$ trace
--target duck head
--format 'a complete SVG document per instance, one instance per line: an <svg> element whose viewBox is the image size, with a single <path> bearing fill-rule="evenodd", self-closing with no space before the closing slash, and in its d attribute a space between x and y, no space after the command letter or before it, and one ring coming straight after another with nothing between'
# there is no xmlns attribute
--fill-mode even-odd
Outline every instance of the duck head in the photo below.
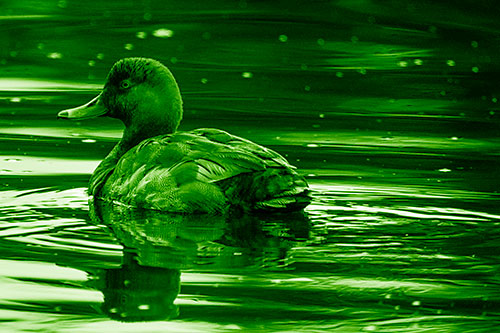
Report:
<svg viewBox="0 0 500 333"><path fill-rule="evenodd" d="M58 118L73 119L85 119L100 116L107 116L121 120L126 126L124 137L135 137L134 141L161 134L174 133L182 118L182 100L178 86L172 74L167 67L154 59L142 58L124 58L114 64L108 75L102 92L88 103L78 107L58 112Z"/></svg>

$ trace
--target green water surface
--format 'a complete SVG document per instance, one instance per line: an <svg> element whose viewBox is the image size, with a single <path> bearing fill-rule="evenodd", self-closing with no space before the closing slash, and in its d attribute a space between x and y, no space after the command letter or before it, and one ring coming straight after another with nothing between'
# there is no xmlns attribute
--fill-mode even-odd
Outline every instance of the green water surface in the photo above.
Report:
<svg viewBox="0 0 500 333"><path fill-rule="evenodd" d="M495 332L500 326L500 132L498 74L500 70L500 25L495 1L461 1L451 6L430 1L179 1L15 1L2 2L0 21L0 331L5 332L449 332ZM106 206L101 220L90 219L86 186L92 171L121 137L122 125L115 120L102 118L78 122L56 120L57 111L84 103L98 93L113 62L127 56L148 56L164 62L177 78L184 100L185 115L180 130L208 127L220 128L279 151L309 180L314 200L301 214L212 217L182 217Z"/></svg>

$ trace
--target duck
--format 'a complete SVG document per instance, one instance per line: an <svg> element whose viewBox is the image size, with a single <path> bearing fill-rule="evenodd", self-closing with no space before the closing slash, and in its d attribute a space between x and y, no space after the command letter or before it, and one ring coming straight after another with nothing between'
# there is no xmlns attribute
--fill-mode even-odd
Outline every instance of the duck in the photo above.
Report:
<svg viewBox="0 0 500 333"><path fill-rule="evenodd" d="M171 71L159 61L148 58L123 58L116 62L109 71L102 91L86 104L61 111L57 114L57 118L77 120L106 116L121 120L125 126L122 138L96 168L89 180L88 192L91 202L101 201L141 209L148 209L177 214L222 214L235 206L245 212L268 211L283 212L301 210L311 202L311 191L305 178L279 153L246 139L231 134L223 130L211 128L201 128L189 131L177 131L183 116L183 105L180 89Z"/></svg>

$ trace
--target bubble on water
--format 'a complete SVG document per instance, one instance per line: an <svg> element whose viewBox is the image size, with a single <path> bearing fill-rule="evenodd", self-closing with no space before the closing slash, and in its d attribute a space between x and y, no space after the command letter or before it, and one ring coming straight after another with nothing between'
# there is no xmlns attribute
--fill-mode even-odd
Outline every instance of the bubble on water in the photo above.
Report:
<svg viewBox="0 0 500 333"><path fill-rule="evenodd" d="M47 58L52 59L61 59L63 57L61 53L57 52L47 53Z"/></svg>
<svg viewBox="0 0 500 333"><path fill-rule="evenodd" d="M473 67L472 68L472 72L477 73L479 72L479 68L475 66Z"/></svg>
<svg viewBox="0 0 500 333"><path fill-rule="evenodd" d="M408 66L408 62L406 61L399 61L398 64L398 66L402 67L406 67Z"/></svg>
<svg viewBox="0 0 500 333"><path fill-rule="evenodd" d="M236 256L240 256L244 254L241 252L234 252L233 255Z"/></svg>
<svg viewBox="0 0 500 333"><path fill-rule="evenodd" d="M118 309L116 308L113 308L109 309L109 312L112 313L117 313L118 311Z"/></svg>
<svg viewBox="0 0 500 333"><path fill-rule="evenodd" d="M324 118L325 116L322 112L320 115L319 113L319 118Z"/></svg>
<svg viewBox="0 0 500 333"><path fill-rule="evenodd" d="M423 62L421 59L415 59L414 62L415 65L420 66L424 63Z"/></svg>
<svg viewBox="0 0 500 333"><path fill-rule="evenodd" d="M202 84L205 84L209 81L205 78L202 78L201 81Z"/></svg>
<svg viewBox="0 0 500 333"><path fill-rule="evenodd" d="M458 140L458 137L454 136L454 137L449 138L452 140Z"/></svg>
<svg viewBox="0 0 500 333"><path fill-rule="evenodd" d="M307 84L304 88L305 91L310 91L311 89L312 88L308 85Z"/></svg>
<svg viewBox="0 0 500 333"><path fill-rule="evenodd" d="M412 306L420 306L421 304L422 303L418 300L412 302Z"/></svg>
<svg viewBox="0 0 500 333"><path fill-rule="evenodd" d="M473 48L477 48L478 46L478 42L476 41L471 41L471 45Z"/></svg>
<svg viewBox="0 0 500 333"><path fill-rule="evenodd" d="M443 168L438 170L440 172L449 172L453 171L447 168Z"/></svg>
<svg viewBox="0 0 500 333"><path fill-rule="evenodd" d="M386 294L385 297L385 299L391 299L392 295L390 294Z"/></svg>
<svg viewBox="0 0 500 333"><path fill-rule="evenodd" d="M90 60L89 62L88 60L88 64L90 67L94 67L96 63L94 60Z"/></svg>
<svg viewBox="0 0 500 333"><path fill-rule="evenodd" d="M321 38L320 37L317 41L317 44L321 46L324 46L325 44L325 40Z"/></svg>
<svg viewBox="0 0 500 333"><path fill-rule="evenodd" d="M97 141L93 139L82 139L81 142L86 143L94 143Z"/></svg>
<svg viewBox="0 0 500 333"><path fill-rule="evenodd" d="M136 37L140 39L145 39L147 37L147 33L143 31L140 31L136 33Z"/></svg>
<svg viewBox="0 0 500 333"><path fill-rule="evenodd" d="M248 78L248 79L253 77L253 73L249 72L243 72L242 75L243 78Z"/></svg>
<svg viewBox="0 0 500 333"><path fill-rule="evenodd" d="M495 112L494 111L490 111L489 114L493 116L494 114L495 116Z"/></svg>
<svg viewBox="0 0 500 333"><path fill-rule="evenodd" d="M153 32L153 36L160 38L169 38L173 36L174 34L174 32L172 30L168 29L160 28L162 29L158 29Z"/></svg>
<svg viewBox="0 0 500 333"><path fill-rule="evenodd" d="M138 309L141 310L148 310L150 309L150 305L148 304L142 304L138 306Z"/></svg>
<svg viewBox="0 0 500 333"><path fill-rule="evenodd" d="M10 102L17 103L21 102L22 99L19 97L12 97L11 99L10 97Z"/></svg>
<svg viewBox="0 0 500 333"><path fill-rule="evenodd" d="M340 78L344 77L344 73L342 72L336 72L336 76L339 78Z"/></svg>
<svg viewBox="0 0 500 333"><path fill-rule="evenodd" d="M125 49L130 51L134 49L134 45L130 43L128 43L124 45L124 47Z"/></svg>
<svg viewBox="0 0 500 333"><path fill-rule="evenodd" d="M450 59L451 60L447 60L446 64L451 67L455 66L455 61Z"/></svg>
<svg viewBox="0 0 500 333"><path fill-rule="evenodd" d="M283 34L279 35L279 41L283 42L287 42L288 38L288 36Z"/></svg>
<svg viewBox="0 0 500 333"><path fill-rule="evenodd" d="M96 56L97 59L102 60L104 58L104 54L102 53L98 53Z"/></svg>

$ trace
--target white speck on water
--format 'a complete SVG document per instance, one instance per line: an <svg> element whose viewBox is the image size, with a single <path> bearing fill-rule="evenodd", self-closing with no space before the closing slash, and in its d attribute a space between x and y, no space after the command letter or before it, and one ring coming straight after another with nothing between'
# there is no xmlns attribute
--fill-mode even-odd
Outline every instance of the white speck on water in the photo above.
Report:
<svg viewBox="0 0 500 333"><path fill-rule="evenodd" d="M447 168L443 168L438 170L440 172L451 172L452 170Z"/></svg>
<svg viewBox="0 0 500 333"><path fill-rule="evenodd" d="M253 77L253 73L249 72L243 72L242 75L243 78L251 78Z"/></svg>
<svg viewBox="0 0 500 333"><path fill-rule="evenodd" d="M406 61L399 61L398 64L398 66L403 67L408 67L408 62Z"/></svg>
<svg viewBox="0 0 500 333"><path fill-rule="evenodd" d="M172 30L168 29L160 28L162 29L158 29L153 32L153 36L160 38L169 38L173 36L174 34L174 32Z"/></svg>
<svg viewBox="0 0 500 333"><path fill-rule="evenodd" d="M455 61L450 59L451 60L447 60L446 64L451 67L455 66Z"/></svg>
<svg viewBox="0 0 500 333"><path fill-rule="evenodd" d="M94 143L97 141L93 139L84 139L82 140L81 141L81 142L86 143Z"/></svg>
<svg viewBox="0 0 500 333"><path fill-rule="evenodd" d="M90 60L89 62L88 60L88 64L90 67L94 67L96 63L94 60Z"/></svg>
<svg viewBox="0 0 500 333"><path fill-rule="evenodd" d="M370 325L365 327L361 330L366 331L375 331L377 330L377 326L373 325Z"/></svg>
<svg viewBox="0 0 500 333"><path fill-rule="evenodd" d="M61 53L57 52L47 53L47 58L54 59L61 59L63 57Z"/></svg>
<svg viewBox="0 0 500 333"><path fill-rule="evenodd" d="M14 103L18 103L21 102L22 99L19 97L12 97L11 99L10 97L10 102Z"/></svg>
<svg viewBox="0 0 500 333"><path fill-rule="evenodd" d="M134 49L134 45L130 43L128 43L124 45L124 47L125 49L130 51Z"/></svg>
<svg viewBox="0 0 500 333"><path fill-rule="evenodd" d="M138 306L138 309L141 310L148 310L150 309L150 305L146 304L142 304Z"/></svg>
<svg viewBox="0 0 500 333"><path fill-rule="evenodd" d="M233 255L236 256L240 256L244 253L240 252L234 252Z"/></svg>
<svg viewBox="0 0 500 333"><path fill-rule="evenodd" d="M205 78L202 78L201 81L202 84L205 84L209 81Z"/></svg>
<svg viewBox="0 0 500 333"><path fill-rule="evenodd" d="M452 140L458 140L458 137L454 137L456 136L449 138Z"/></svg>
<svg viewBox="0 0 500 333"><path fill-rule="evenodd" d="M287 35L282 34L282 35L279 36L279 40L282 42L287 42L288 38Z"/></svg>
<svg viewBox="0 0 500 333"><path fill-rule="evenodd" d="M320 145L311 143L306 145L308 147L320 147L318 146Z"/></svg>
<svg viewBox="0 0 500 333"><path fill-rule="evenodd" d="M385 299L391 299L392 295L390 294L386 294L385 297Z"/></svg>
<svg viewBox="0 0 500 333"><path fill-rule="evenodd" d="M239 326L235 324L228 324L230 325L226 325L222 328L226 329L235 330L239 330L243 329Z"/></svg>
<svg viewBox="0 0 500 333"><path fill-rule="evenodd" d="M325 116L322 112L320 115L319 113L319 118L324 118Z"/></svg>
<svg viewBox="0 0 500 333"><path fill-rule="evenodd" d="M104 54L102 53L98 53L96 56L97 59L102 60L104 58Z"/></svg>
<svg viewBox="0 0 500 333"><path fill-rule="evenodd" d="M415 59L414 62L415 65L420 66L424 63L423 62L421 59Z"/></svg>
<svg viewBox="0 0 500 333"><path fill-rule="evenodd" d="M412 302L412 306L420 306L421 304L421 302L417 300Z"/></svg>
<svg viewBox="0 0 500 333"><path fill-rule="evenodd" d="M472 72L477 73L479 72L479 68L475 66L473 67L472 68Z"/></svg>
<svg viewBox="0 0 500 333"><path fill-rule="evenodd" d="M145 39L147 37L147 33L143 31L138 32L136 33L136 37L140 39Z"/></svg>

